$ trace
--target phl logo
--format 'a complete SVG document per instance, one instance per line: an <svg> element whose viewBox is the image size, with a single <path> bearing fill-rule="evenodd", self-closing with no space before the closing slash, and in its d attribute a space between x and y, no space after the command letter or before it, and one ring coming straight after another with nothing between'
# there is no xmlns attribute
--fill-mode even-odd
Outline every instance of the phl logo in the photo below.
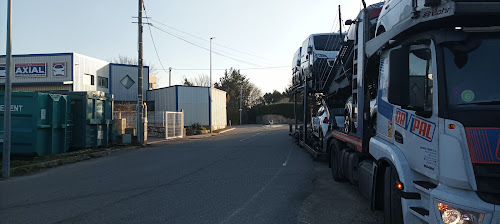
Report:
<svg viewBox="0 0 500 224"><path fill-rule="evenodd" d="M415 116L411 116L410 121L410 132L425 140L429 142L433 142L432 141L436 126L435 124L429 121L419 118Z"/></svg>

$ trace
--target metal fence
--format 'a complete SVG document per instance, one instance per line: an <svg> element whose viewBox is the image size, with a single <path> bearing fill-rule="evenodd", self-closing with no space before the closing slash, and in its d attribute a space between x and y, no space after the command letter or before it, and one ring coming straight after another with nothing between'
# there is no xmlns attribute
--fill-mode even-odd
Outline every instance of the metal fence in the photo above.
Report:
<svg viewBox="0 0 500 224"><path fill-rule="evenodd" d="M150 136L159 137L167 139L178 138L182 138L184 133L183 134L184 124L184 111L179 112L161 111L149 111L147 116L148 126L148 133Z"/></svg>

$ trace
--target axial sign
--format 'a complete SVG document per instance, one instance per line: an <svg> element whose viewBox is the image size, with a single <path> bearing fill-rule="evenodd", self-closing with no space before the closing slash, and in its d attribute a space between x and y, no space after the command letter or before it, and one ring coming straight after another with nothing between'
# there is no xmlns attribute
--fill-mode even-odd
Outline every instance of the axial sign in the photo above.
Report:
<svg viewBox="0 0 500 224"><path fill-rule="evenodd" d="M46 64L44 63L29 63L25 64L15 64L15 77L46 77Z"/></svg>
<svg viewBox="0 0 500 224"><path fill-rule="evenodd" d="M5 64L0 64L0 78L5 78L6 72L6 68Z"/></svg>

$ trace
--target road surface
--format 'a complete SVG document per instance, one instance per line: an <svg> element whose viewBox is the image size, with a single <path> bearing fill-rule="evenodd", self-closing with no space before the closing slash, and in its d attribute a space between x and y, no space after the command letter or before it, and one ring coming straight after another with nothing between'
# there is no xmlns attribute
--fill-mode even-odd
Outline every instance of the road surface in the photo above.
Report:
<svg viewBox="0 0 500 224"><path fill-rule="evenodd" d="M115 154L111 156L59 167L28 176L11 178L0 182L0 223L381 223L382 213L369 211L369 202L359 194L357 188L345 183L336 183L332 180L326 163L314 161L306 151L298 147L288 134L288 126L265 127L257 126L241 126L233 131L206 138L179 140L156 144L149 148Z"/></svg>

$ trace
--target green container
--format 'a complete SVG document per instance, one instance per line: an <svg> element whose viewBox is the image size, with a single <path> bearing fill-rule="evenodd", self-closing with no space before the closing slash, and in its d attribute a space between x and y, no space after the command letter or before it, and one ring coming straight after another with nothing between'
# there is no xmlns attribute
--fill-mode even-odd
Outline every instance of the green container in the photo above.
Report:
<svg viewBox="0 0 500 224"><path fill-rule="evenodd" d="M113 122L112 118L113 102L113 95L98 91L90 91L86 92L63 92L71 98L72 120L74 126L71 141L70 148L75 149L89 148L108 147L112 136L112 126Z"/></svg>
<svg viewBox="0 0 500 224"><path fill-rule="evenodd" d="M13 92L11 104L11 153L14 155L20 155L39 156L63 153L68 150L71 133L71 122L70 118L71 112L70 101L68 97L57 94L53 94L34 92ZM0 92L0 131L2 135L1 139L3 140L4 123L4 92ZM3 141L0 144L0 151L3 151Z"/></svg>

